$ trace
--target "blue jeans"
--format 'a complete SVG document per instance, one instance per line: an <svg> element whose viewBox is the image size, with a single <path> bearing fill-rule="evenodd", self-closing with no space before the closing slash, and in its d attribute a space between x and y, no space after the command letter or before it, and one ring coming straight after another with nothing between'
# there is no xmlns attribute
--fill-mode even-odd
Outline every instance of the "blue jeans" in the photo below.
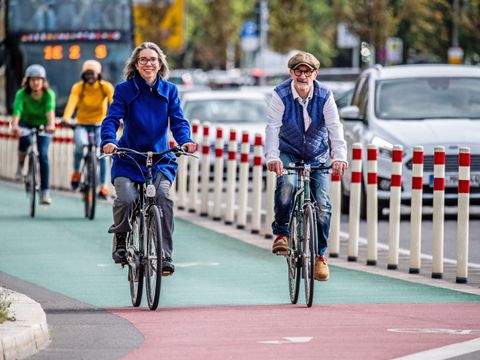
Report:
<svg viewBox="0 0 480 360"><path fill-rule="evenodd" d="M331 208L329 193L330 178L330 174L313 170L310 185L312 194L317 203L317 222L318 238L317 251L320 256L324 255L327 249L327 242L330 228ZM284 175L277 178L277 186L275 191L274 204L275 219L272 225L273 234L278 235L289 235L289 231L288 227L293 205L294 195L297 188L297 175ZM285 153L281 153L280 158L285 167L291 162L295 163L300 160L290 155Z"/></svg>
<svg viewBox="0 0 480 360"><path fill-rule="evenodd" d="M75 127L74 134L75 147L74 156L74 170L79 172L81 163L84 153L84 146L88 145L88 132L94 130L95 132L95 140L98 147L100 146L101 139L100 138L100 126L92 125L78 125ZM99 159L100 167L100 184L105 186L106 176L107 162L107 158Z"/></svg>
<svg viewBox="0 0 480 360"><path fill-rule="evenodd" d="M49 189L49 160L48 155L50 142L51 144L52 135L48 134L43 135L37 135L37 146L39 155L40 175L40 187L41 191ZM24 136L20 136L19 141L18 149L19 153L24 154L26 153L31 143L31 134ZM31 128L30 126L20 123L20 126L24 128Z"/></svg>

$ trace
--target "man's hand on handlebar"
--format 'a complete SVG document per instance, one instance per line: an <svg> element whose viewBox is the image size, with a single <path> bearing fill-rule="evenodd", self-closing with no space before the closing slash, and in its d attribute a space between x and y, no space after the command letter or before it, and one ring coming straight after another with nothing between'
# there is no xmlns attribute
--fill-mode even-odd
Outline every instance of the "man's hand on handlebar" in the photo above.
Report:
<svg viewBox="0 0 480 360"><path fill-rule="evenodd" d="M279 160L274 160L267 163L267 168L268 170L276 173L278 177L283 175L283 163Z"/></svg>
<svg viewBox="0 0 480 360"><path fill-rule="evenodd" d="M114 153L117 148L118 147L114 144L112 143L108 143L104 145L102 149L105 154L110 154Z"/></svg>

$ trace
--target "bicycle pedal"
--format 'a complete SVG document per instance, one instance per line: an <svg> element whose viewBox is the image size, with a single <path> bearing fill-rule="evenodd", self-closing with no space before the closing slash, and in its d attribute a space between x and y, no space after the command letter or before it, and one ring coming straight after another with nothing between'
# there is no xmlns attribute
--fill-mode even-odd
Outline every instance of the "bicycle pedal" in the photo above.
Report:
<svg viewBox="0 0 480 360"><path fill-rule="evenodd" d="M173 272L169 271L162 271L162 276L169 276L173 274Z"/></svg>

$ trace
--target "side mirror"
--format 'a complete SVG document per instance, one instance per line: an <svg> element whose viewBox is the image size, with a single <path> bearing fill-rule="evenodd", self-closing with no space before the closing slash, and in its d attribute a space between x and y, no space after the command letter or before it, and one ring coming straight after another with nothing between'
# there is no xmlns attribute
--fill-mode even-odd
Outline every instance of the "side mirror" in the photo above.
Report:
<svg viewBox="0 0 480 360"><path fill-rule="evenodd" d="M359 121L363 120L360 116L360 111L357 105L352 105L341 108L339 111L340 118L345 121Z"/></svg>

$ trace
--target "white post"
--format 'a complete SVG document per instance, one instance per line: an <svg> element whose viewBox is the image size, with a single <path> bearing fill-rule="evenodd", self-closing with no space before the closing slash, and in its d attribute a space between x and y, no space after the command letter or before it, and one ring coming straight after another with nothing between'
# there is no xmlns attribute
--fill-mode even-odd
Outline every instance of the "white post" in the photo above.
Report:
<svg viewBox="0 0 480 360"><path fill-rule="evenodd" d="M402 175L402 165L403 149L401 145L394 145L392 152L392 164L390 188L389 219L389 239L388 262L387 269L393 270L398 268L399 256L400 219Z"/></svg>
<svg viewBox="0 0 480 360"><path fill-rule="evenodd" d="M189 206L188 211L192 213L196 212L196 208L198 195L199 182L198 178L199 168L199 159L194 157L189 156ZM192 120L192 139L195 144L198 144L200 140L199 135L199 120ZM198 157L198 145L197 146L197 151L193 154Z"/></svg>
<svg viewBox="0 0 480 360"><path fill-rule="evenodd" d="M250 151L249 134L246 130L242 134L241 153L239 175L238 211L237 218L237 228L244 229L246 225L247 212L248 190L249 163L249 153Z"/></svg>
<svg viewBox="0 0 480 360"><path fill-rule="evenodd" d="M354 142L352 150L352 168L350 192L349 215L349 240L347 261L357 261L358 253L359 228L360 218L360 204L362 180L362 144Z"/></svg>
<svg viewBox="0 0 480 360"><path fill-rule="evenodd" d="M187 156L181 156L177 159L178 163L178 167L177 171L178 171L176 178L177 184L177 206L179 210L183 210L186 208L187 196L187 187L188 165L188 160Z"/></svg>
<svg viewBox="0 0 480 360"><path fill-rule="evenodd" d="M272 224L274 220L274 196L276 185L277 178L276 173L267 170L266 181L266 197L267 195L266 206L265 227L264 236L268 239L273 238Z"/></svg>
<svg viewBox="0 0 480 360"><path fill-rule="evenodd" d="M469 232L469 204L470 182L470 149L466 147L462 147L459 151L459 167L458 200L457 235L457 262L456 283L467 283L468 275L468 262Z"/></svg>
<svg viewBox="0 0 480 360"><path fill-rule="evenodd" d="M377 156L378 150L376 145L370 144L367 147L367 202L367 239L368 243L367 256L367 265L376 265L378 253L377 249L378 239L378 198L377 191L378 193L377 164Z"/></svg>
<svg viewBox="0 0 480 360"><path fill-rule="evenodd" d="M200 185L201 189L200 200L200 216L208 216L208 212L209 208L208 203L209 188L210 178L209 180L210 172L210 140L209 136L210 122L204 122L203 125L202 151L201 166L201 181Z"/></svg>
<svg viewBox="0 0 480 360"><path fill-rule="evenodd" d="M329 254L330 257L335 258L339 256L340 248L340 235L341 213L341 176L332 174L331 177L330 191L331 207L331 224L328 242Z"/></svg>
<svg viewBox="0 0 480 360"><path fill-rule="evenodd" d="M214 199L213 220L217 221L221 220L222 211L221 206L222 200L223 186L224 164L224 150L223 131L222 127L217 127L216 130L215 156L214 173Z"/></svg>
<svg viewBox="0 0 480 360"><path fill-rule="evenodd" d="M253 175L252 205L251 233L256 234L260 233L261 225L261 205L262 189L263 167L263 160L262 156L263 152L262 135L260 134L255 134L254 152Z"/></svg>
<svg viewBox="0 0 480 360"><path fill-rule="evenodd" d="M445 187L444 181L445 175L445 146L436 146L434 152L434 187L433 210L433 221L432 219L433 231L432 254L433 255L432 266L432 278L441 279L443 275L444 237L444 199L445 195L444 191Z"/></svg>
<svg viewBox="0 0 480 360"><path fill-rule="evenodd" d="M413 153L412 178L411 201L411 233L410 237L411 241L410 246L410 263L409 274L419 274L421 266L421 241L422 209L423 187L423 174L424 154L424 150L423 146L415 146Z"/></svg>
<svg viewBox="0 0 480 360"><path fill-rule="evenodd" d="M225 224L229 225L233 224L234 219L235 203L236 178L237 170L237 134L235 130L231 128L229 136L228 152L227 171L227 186L226 203L225 220Z"/></svg>

